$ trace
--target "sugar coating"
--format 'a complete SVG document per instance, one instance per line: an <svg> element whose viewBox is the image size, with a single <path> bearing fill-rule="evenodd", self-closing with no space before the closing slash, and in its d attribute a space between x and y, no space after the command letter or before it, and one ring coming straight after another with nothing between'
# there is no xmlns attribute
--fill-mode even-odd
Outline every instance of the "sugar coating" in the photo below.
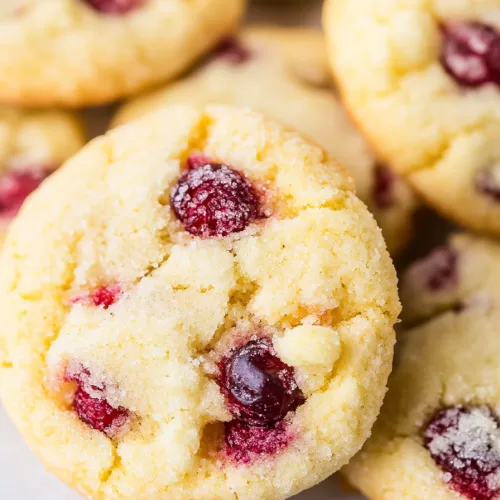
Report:
<svg viewBox="0 0 500 500"><path fill-rule="evenodd" d="M122 106L114 120L114 124L124 123L166 105L181 102L197 105L217 103L252 107L296 129L320 144L351 172L356 182L358 196L367 204L382 228L391 253L395 254L401 250L411 234L412 223L411 217L417 205L416 198L405 182L395 175L388 189L390 202L383 206L377 200L376 160L368 145L351 122L336 95L328 66L324 40L320 30L283 28L261 26L246 28L232 41L227 43L206 62L182 79L133 99Z"/></svg>
<svg viewBox="0 0 500 500"><path fill-rule="evenodd" d="M0 392L6 406L27 440L53 472L87 496L101 499L134 498L286 498L322 480L348 461L364 442L379 411L391 365L394 340L393 325L400 310L395 273L376 222L354 194L352 179L319 148L252 111L214 106L200 110L187 106L173 106L95 140L58 172L30 200L13 226L0 262L0 305L5 325L0 338ZM286 421L286 447L245 465L226 459L221 449L224 424L232 419L215 378L217 360L230 350L224 342L237 343L254 335L278 336L303 324L335 329L341 347L339 357L321 385ZM269 217L225 238L197 239L185 232L169 207L169 191L194 151L237 169L265 190ZM130 429L112 440L82 423L71 409L71 389L61 376L68 363L77 361L94 377L90 384L105 388L108 403L130 411ZM74 299L102 286L119 284L120 298L107 308Z"/></svg>
<svg viewBox="0 0 500 500"><path fill-rule="evenodd" d="M459 84L447 71L441 61L443 46L443 24L483 22L498 31L500 27L500 5L497 0L473 1L416 0L412 3L405 0L340 0L329 0L324 8L324 26L327 34L330 58L347 106L382 158L412 184L435 209L461 224L496 235L500 234L500 204L498 200L496 165L500 158L500 147L497 139L500 131L500 88L492 83L472 88ZM486 190L484 182L485 177L490 177Z"/></svg>
<svg viewBox="0 0 500 500"><path fill-rule="evenodd" d="M42 179L48 172L53 171L79 150L86 142L82 124L77 116L68 112L54 111L27 112L14 107L0 106L0 190L4 193L8 188L9 176L27 172L35 178L39 175ZM3 217L0 212L0 244L12 219L8 210Z"/></svg>
<svg viewBox="0 0 500 500"><path fill-rule="evenodd" d="M0 98L3 102L33 106L77 106L107 103L138 92L174 77L186 69L223 37L234 29L245 10L246 0L192 0L143 0L136 8L124 13L104 13L92 8L86 0L3 0L0 9L0 35L4 49L0 55Z"/></svg>
<svg viewBox="0 0 500 500"><path fill-rule="evenodd" d="M477 307L485 309L498 306L500 302L500 276L494 271L500 259L500 248L495 242L464 233L452 235L444 246L432 252L421 260L414 263L403 273L401 281L401 299L404 307L403 316L404 321L410 324L427 320L447 310L458 310L469 307ZM440 276L441 287L432 287L433 279L436 275Z"/></svg>
<svg viewBox="0 0 500 500"><path fill-rule="evenodd" d="M389 391L371 437L353 461L343 470L349 481L370 498L377 499L421 498L444 499L468 498L459 494L453 480L453 471L444 470L431 458L456 453L456 460L447 462L460 470L473 466L471 478L477 469L484 472L483 482L494 492L488 498L494 498L499 485L500 443L497 419L500 412L500 364L498 329L500 318L500 308L496 299L493 280L488 281L486 271L492 276L498 264L499 245L469 235L457 235L449 243L459 251L459 284L452 294L466 305L459 309L428 299L424 290L415 288L411 301L404 302L404 308L416 304L413 318L422 323L418 327L402 332L398 344L395 367L389 381ZM457 421L457 425L443 433L425 434L429 421L446 408L462 406L468 411L448 412L449 419ZM492 300L468 300L472 297L488 297ZM424 442L424 434L428 440L427 447ZM403 300L408 299L403 292Z"/></svg>

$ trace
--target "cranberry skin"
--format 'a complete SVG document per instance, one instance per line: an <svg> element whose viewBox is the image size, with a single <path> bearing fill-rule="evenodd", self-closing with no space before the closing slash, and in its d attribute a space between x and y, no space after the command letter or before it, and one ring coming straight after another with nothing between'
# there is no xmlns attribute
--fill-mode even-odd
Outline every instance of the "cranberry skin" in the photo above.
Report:
<svg viewBox="0 0 500 500"><path fill-rule="evenodd" d="M427 257L414 263L408 272L414 279L422 280L426 289L436 292L446 290L455 285L458 280L458 262L459 256L455 249L448 245L442 245L431 252Z"/></svg>
<svg viewBox="0 0 500 500"><path fill-rule="evenodd" d="M457 22L442 25L442 30L444 38L442 47L441 62L446 71L461 85L468 87L477 87L489 83L500 84L500 35L493 27L476 22L464 23Z"/></svg>
<svg viewBox="0 0 500 500"><path fill-rule="evenodd" d="M106 399L105 393L106 387L104 383L100 386L90 385L91 391L87 392L85 381L88 381L90 374L87 369L83 368L80 373L67 376L67 380L77 382L78 386L74 396L73 404L73 408L80 420L93 429L100 431L111 437L117 433L121 427L126 424L129 419L129 411L125 408L120 406L116 408L112 406Z"/></svg>
<svg viewBox="0 0 500 500"><path fill-rule="evenodd" d="M390 209L394 204L395 202L393 186L394 188L395 177L391 170L381 165L376 165L374 175L374 185L373 194L376 206L380 209Z"/></svg>
<svg viewBox="0 0 500 500"><path fill-rule="evenodd" d="M86 3L91 7L100 12L106 14L125 14L131 11L140 7L144 4L146 0L82 0Z"/></svg>
<svg viewBox="0 0 500 500"><path fill-rule="evenodd" d="M218 59L222 59L234 65L243 64L251 58L251 53L238 38L232 37L227 37L221 41L214 51L213 54L213 58Z"/></svg>
<svg viewBox="0 0 500 500"><path fill-rule="evenodd" d="M436 464L445 472L448 485L462 495L472 500L492 500L500 497L500 483L498 477L500 470L500 431L498 427L498 420L489 407L481 406L466 407L460 405L441 409L428 423L423 433L424 443ZM481 421L478 417L489 420L494 427L493 432L488 428L480 425Z"/></svg>
<svg viewBox="0 0 500 500"><path fill-rule="evenodd" d="M275 455L288 446L294 437L283 421L271 427L263 427L249 426L238 421L233 421L225 424L225 455L230 459L240 465L247 465L259 458Z"/></svg>
<svg viewBox="0 0 500 500"><path fill-rule="evenodd" d="M291 411L304 402L304 398L294 378L294 370L279 359L273 351L271 342L267 339L252 340L244 346L231 352L220 364L221 377L220 383L227 397L230 411L234 418L242 423L252 426L270 426L280 421Z"/></svg>
<svg viewBox="0 0 500 500"><path fill-rule="evenodd" d="M94 291L87 295L75 297L71 300L73 304L78 303L82 303L91 304L97 307L101 307L107 309L112 305L118 300L121 293L121 289L119 285L115 284L116 285L109 285L100 287L94 290Z"/></svg>
<svg viewBox="0 0 500 500"><path fill-rule="evenodd" d="M18 212L25 200L42 182L46 178L53 172L53 169L45 168L36 168L38 169L12 170L0 178L0 215L3 217L14 217Z"/></svg>
<svg viewBox="0 0 500 500"><path fill-rule="evenodd" d="M189 233L202 238L223 237L233 233L241 232L251 223L260 217L260 206L259 197L253 185L240 173L226 165L215 163L207 163L185 171L171 191L171 206L174 212Z"/></svg>

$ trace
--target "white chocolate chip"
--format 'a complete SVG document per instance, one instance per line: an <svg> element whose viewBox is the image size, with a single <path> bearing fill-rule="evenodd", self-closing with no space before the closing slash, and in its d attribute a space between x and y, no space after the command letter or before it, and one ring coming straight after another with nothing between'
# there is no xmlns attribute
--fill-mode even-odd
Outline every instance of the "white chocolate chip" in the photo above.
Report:
<svg viewBox="0 0 500 500"><path fill-rule="evenodd" d="M274 340L274 346L280 358L289 365L296 367L316 367L325 369L330 372L339 357L341 349L339 336L337 332L331 328L327 327L308 325L303 325L286 331L283 336L279 337Z"/></svg>

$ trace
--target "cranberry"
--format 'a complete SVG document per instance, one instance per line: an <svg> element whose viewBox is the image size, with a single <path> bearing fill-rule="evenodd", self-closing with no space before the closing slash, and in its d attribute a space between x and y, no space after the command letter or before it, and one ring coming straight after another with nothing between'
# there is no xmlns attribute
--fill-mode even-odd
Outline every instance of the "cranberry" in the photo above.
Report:
<svg viewBox="0 0 500 500"><path fill-rule="evenodd" d="M379 209L387 209L392 207L395 201L393 188L395 180L395 177L391 170L381 165L377 165L375 168L375 179L373 195L376 205Z"/></svg>
<svg viewBox="0 0 500 500"><path fill-rule="evenodd" d="M113 436L129 419L129 411L123 407L114 407L108 402L105 395L106 385L102 384L98 386L90 384L90 372L86 369L82 367L79 372L66 375L66 379L70 381L76 382L78 386L73 399L73 408L82 422L94 429L102 432L109 436Z"/></svg>
<svg viewBox="0 0 500 500"><path fill-rule="evenodd" d="M284 422L280 422L274 426L270 427L263 427L249 426L238 421L233 421L225 424L225 453L227 457L240 464L248 464L260 457L274 455L288 446L293 436L287 428Z"/></svg>
<svg viewBox="0 0 500 500"><path fill-rule="evenodd" d="M303 396L294 378L294 370L279 359L273 351L271 342L266 339L252 340L244 346L231 352L220 364L221 377L220 383L227 397L231 414L238 420L248 425L255 426L269 426L282 420L288 412L293 410L304 401Z"/></svg>
<svg viewBox="0 0 500 500"><path fill-rule="evenodd" d="M500 201L500 177L499 180L492 170L488 169L480 170L476 175L475 180L475 184L477 191L486 195L492 199L497 202Z"/></svg>
<svg viewBox="0 0 500 500"><path fill-rule="evenodd" d="M124 14L138 8L143 5L146 0L84 0L86 3L96 10L103 13L108 14Z"/></svg>
<svg viewBox="0 0 500 500"><path fill-rule="evenodd" d="M487 83L500 84L500 35L493 27L478 22L462 23L456 22L443 25L442 29L444 37L441 59L443 65L446 70L459 84L470 87L477 87Z"/></svg>
<svg viewBox="0 0 500 500"><path fill-rule="evenodd" d="M240 173L226 165L215 163L204 163L185 171L171 191L171 207L188 232L195 236L204 237L222 237L234 233L243 231L246 227L260 216L260 210L259 197L253 185Z"/></svg>
<svg viewBox="0 0 500 500"><path fill-rule="evenodd" d="M234 37L227 37L221 41L214 51L212 56L217 59L223 59L234 65L242 64L251 58L251 52L244 46L240 40Z"/></svg>
<svg viewBox="0 0 500 500"><path fill-rule="evenodd" d="M0 178L0 213L2 217L14 217L18 212L28 195L32 193L41 183L41 182L51 174L53 170L46 168L40 169L12 170Z"/></svg>
<svg viewBox="0 0 500 500"><path fill-rule="evenodd" d="M451 488L468 498L472 500L490 500L498 497L500 493L500 432L498 419L488 407L484 406L465 407L459 406L449 407L437 412L427 425L423 433L424 443L436 464L443 470L445 479Z"/></svg>
<svg viewBox="0 0 500 500"><path fill-rule="evenodd" d="M432 251L428 256L421 260L414 263L407 273L416 279L423 279L425 287L433 291L439 291L444 290L454 285L458 278L457 267L458 259L458 255L456 251L448 245L444 245Z"/></svg>
<svg viewBox="0 0 500 500"><path fill-rule="evenodd" d="M86 295L75 297L72 299L72 303L84 303L91 304L97 307L101 307L107 309L117 301L120 295L121 291L120 285L109 285L100 287L96 289L92 292Z"/></svg>

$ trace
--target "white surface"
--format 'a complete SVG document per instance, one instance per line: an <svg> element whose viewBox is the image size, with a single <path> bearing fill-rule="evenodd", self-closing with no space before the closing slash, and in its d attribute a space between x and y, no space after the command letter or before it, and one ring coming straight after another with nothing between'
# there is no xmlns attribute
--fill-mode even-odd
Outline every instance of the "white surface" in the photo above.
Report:
<svg viewBox="0 0 500 500"><path fill-rule="evenodd" d="M73 492L67 487L46 471L41 463L28 449L0 405L0 500L82 500L80 496ZM301 24L319 24L319 20L321 4L321 0L281 0L270 4L268 0L261 0L252 9L249 17L252 22L276 22L282 24L292 24L296 21ZM294 500L363 500L358 495L340 494L334 478L331 478L320 485L297 496ZM96 131L103 128L103 114L99 109L89 112L88 117L91 124L91 130Z"/></svg>

